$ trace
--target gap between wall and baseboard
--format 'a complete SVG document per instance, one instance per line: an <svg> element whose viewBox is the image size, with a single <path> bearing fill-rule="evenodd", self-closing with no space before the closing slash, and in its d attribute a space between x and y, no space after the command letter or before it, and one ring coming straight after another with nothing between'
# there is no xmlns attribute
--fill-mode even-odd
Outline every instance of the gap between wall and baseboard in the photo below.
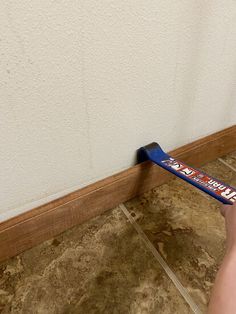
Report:
<svg viewBox="0 0 236 314"><path fill-rule="evenodd" d="M119 173L111 176L43 205L0 223L0 261L7 259L20 253L44 241L49 239L70 228L76 225L84 222L132 198L168 181L173 176L164 170L148 161L130 168ZM169 153L170 155L179 159L190 165L197 167L223 156L236 150L236 125L183 146Z"/></svg>

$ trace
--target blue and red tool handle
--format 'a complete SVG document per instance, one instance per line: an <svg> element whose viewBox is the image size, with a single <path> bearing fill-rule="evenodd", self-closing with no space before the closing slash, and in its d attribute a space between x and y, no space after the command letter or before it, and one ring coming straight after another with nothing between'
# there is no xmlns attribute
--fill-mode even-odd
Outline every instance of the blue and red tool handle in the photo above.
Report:
<svg viewBox="0 0 236 314"><path fill-rule="evenodd" d="M232 205L236 200L236 189L218 180L199 170L194 168L187 165L181 161L175 159L166 153L162 150L159 144L155 143L148 144L150 145L142 147L138 150L138 161L141 162L147 160L151 161L170 172L201 190L224 204L228 204Z"/></svg>

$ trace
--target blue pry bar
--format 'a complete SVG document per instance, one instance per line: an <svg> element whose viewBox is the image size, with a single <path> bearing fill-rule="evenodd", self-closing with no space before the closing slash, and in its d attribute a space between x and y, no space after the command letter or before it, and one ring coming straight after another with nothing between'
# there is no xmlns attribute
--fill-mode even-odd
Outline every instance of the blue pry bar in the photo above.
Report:
<svg viewBox="0 0 236 314"><path fill-rule="evenodd" d="M218 180L199 170L189 166L184 163L184 162L177 160L166 153L161 149L160 145L154 142L146 146L142 147L138 150L138 162L149 160L170 172L201 190L224 204L232 205L236 200L236 189Z"/></svg>

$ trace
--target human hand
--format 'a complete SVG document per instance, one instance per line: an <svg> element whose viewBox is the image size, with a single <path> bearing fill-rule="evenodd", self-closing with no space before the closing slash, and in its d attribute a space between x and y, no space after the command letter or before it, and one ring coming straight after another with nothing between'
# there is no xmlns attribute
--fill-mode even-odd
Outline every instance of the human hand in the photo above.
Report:
<svg viewBox="0 0 236 314"><path fill-rule="evenodd" d="M236 203L232 204L234 205L222 205L221 210L221 214L225 217L226 233L226 238L227 252L231 252L232 250L236 251Z"/></svg>
<svg viewBox="0 0 236 314"><path fill-rule="evenodd" d="M222 205L221 210L222 215L225 217L226 229L226 236L227 250L221 265L218 271L214 285L208 309L208 314L231 314L235 313L236 303L236 266L235 268L236 262L236 203L233 205Z"/></svg>

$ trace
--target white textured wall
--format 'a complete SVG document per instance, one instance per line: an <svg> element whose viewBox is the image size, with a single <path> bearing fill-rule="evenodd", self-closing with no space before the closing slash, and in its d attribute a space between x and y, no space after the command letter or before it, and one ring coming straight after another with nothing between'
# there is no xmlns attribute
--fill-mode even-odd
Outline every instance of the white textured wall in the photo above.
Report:
<svg viewBox="0 0 236 314"><path fill-rule="evenodd" d="M0 5L0 189L0 219L4 219L52 198L117 172L132 165L137 147L155 140L160 142L165 149L169 150L236 123L235 97L236 85L236 1L152 0L108 0L92 1L80 0L62 1L23 0L19 1L1 0Z"/></svg>

